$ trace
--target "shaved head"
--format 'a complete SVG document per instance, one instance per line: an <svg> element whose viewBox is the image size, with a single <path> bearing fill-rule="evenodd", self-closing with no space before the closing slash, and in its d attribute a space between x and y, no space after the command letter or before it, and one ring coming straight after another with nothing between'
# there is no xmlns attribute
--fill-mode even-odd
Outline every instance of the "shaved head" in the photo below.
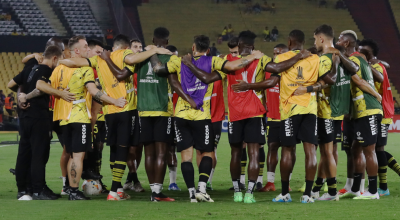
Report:
<svg viewBox="0 0 400 220"><path fill-rule="evenodd" d="M60 48L62 52L63 50L64 52L64 44L62 40L56 37L53 37L49 39L46 44L46 48L50 46L56 46Z"/></svg>

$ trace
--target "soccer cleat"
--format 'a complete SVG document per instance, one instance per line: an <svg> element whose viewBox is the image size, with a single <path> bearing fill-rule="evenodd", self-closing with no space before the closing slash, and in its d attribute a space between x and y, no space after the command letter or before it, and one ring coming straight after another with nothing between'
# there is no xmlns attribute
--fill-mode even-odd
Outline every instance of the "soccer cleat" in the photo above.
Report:
<svg viewBox="0 0 400 220"><path fill-rule="evenodd" d="M208 183L207 181L206 190L213 190L212 185L209 181Z"/></svg>
<svg viewBox="0 0 400 220"><path fill-rule="evenodd" d="M304 192L305 191L306 183L304 183L302 187L297 190L300 192Z"/></svg>
<svg viewBox="0 0 400 220"><path fill-rule="evenodd" d="M276 191L274 183L270 182L267 182L267 183L263 188L259 190L259 192L263 192Z"/></svg>
<svg viewBox="0 0 400 220"><path fill-rule="evenodd" d="M131 198L130 195L129 195L123 191L123 188L118 188L117 191L118 196L120 197L120 200L126 200Z"/></svg>
<svg viewBox="0 0 400 220"><path fill-rule="evenodd" d="M70 188L68 187L63 187L62 191L61 192L62 197L64 195L69 195L70 193Z"/></svg>
<svg viewBox="0 0 400 220"><path fill-rule="evenodd" d="M327 183L326 181L323 185L323 190L324 192L328 192L328 188Z"/></svg>
<svg viewBox="0 0 400 220"><path fill-rule="evenodd" d="M33 193L32 198L34 200L56 200L59 198L57 197L52 194L48 190L44 189L39 193Z"/></svg>
<svg viewBox="0 0 400 220"><path fill-rule="evenodd" d="M352 198L361 196L361 195L360 191L356 192L349 191L345 193L338 197L341 198Z"/></svg>
<svg viewBox="0 0 400 220"><path fill-rule="evenodd" d="M57 198L61 198L61 194L57 194L52 191L46 184L44 187L44 189L47 191L53 196Z"/></svg>
<svg viewBox="0 0 400 220"><path fill-rule="evenodd" d="M205 202L214 202L207 193L199 192L201 191L196 191L196 192L195 196L198 202L204 201Z"/></svg>
<svg viewBox="0 0 400 220"><path fill-rule="evenodd" d="M173 191L181 191L181 190L177 185L176 183L171 183L168 188L168 190Z"/></svg>
<svg viewBox="0 0 400 220"><path fill-rule="evenodd" d="M250 193L245 193L245 196L243 202L247 204L256 203L256 201L254 195Z"/></svg>
<svg viewBox="0 0 400 220"><path fill-rule="evenodd" d="M363 194L357 197L355 197L352 199L363 200L379 199L380 199L379 193L378 192L374 194L372 194L368 191L365 191Z"/></svg>
<svg viewBox="0 0 400 220"><path fill-rule="evenodd" d="M310 197L307 195L303 195L300 199L301 203L314 203L314 199Z"/></svg>
<svg viewBox="0 0 400 220"><path fill-rule="evenodd" d="M167 196L162 193L156 194L154 191L151 196L151 201L156 202L164 201L167 202L171 202L175 201L175 199L167 197Z"/></svg>
<svg viewBox="0 0 400 220"><path fill-rule="evenodd" d="M239 186L240 190L246 190L246 188L245 184L241 183L239 183ZM234 189L233 185L230 189L229 187L229 190L234 190Z"/></svg>
<svg viewBox="0 0 400 220"><path fill-rule="evenodd" d="M263 186L261 182L257 182L256 185L256 189L254 190L259 191L264 188L263 187Z"/></svg>
<svg viewBox="0 0 400 220"><path fill-rule="evenodd" d="M324 193L324 194L316 200L321 201L339 201L339 195L337 194L334 196L332 196L328 193Z"/></svg>
<svg viewBox="0 0 400 220"><path fill-rule="evenodd" d="M90 197L86 197L83 193L82 191L78 191L74 193L72 191L69 195L69 200L90 200Z"/></svg>
<svg viewBox="0 0 400 220"><path fill-rule="evenodd" d="M115 192L110 191L107 198L107 201L117 201L121 200L118 194Z"/></svg>
<svg viewBox="0 0 400 220"><path fill-rule="evenodd" d="M198 202L196 198L196 191L194 190L189 190L191 203L197 203Z"/></svg>
<svg viewBox="0 0 400 220"><path fill-rule="evenodd" d="M287 193L287 194L283 196L284 195L280 194L275 198L271 201L275 202L292 202L292 201L291 197L289 193Z"/></svg>
<svg viewBox="0 0 400 220"><path fill-rule="evenodd" d="M32 200L32 196L27 193L26 191L21 191L23 192L18 192L17 197L17 199L21 201L25 201Z"/></svg>
<svg viewBox="0 0 400 220"><path fill-rule="evenodd" d="M315 192L311 191L311 198L314 198L312 199L317 200L319 197L319 192Z"/></svg>
<svg viewBox="0 0 400 220"><path fill-rule="evenodd" d="M9 172L12 173L14 176L15 174L15 169L11 168L10 167Z"/></svg>
<svg viewBox="0 0 400 220"><path fill-rule="evenodd" d="M133 190L133 182L126 182L123 187L123 190Z"/></svg>
<svg viewBox="0 0 400 220"><path fill-rule="evenodd" d="M348 192L344 187L343 189L342 189L338 191L338 195L340 196Z"/></svg>
<svg viewBox="0 0 400 220"><path fill-rule="evenodd" d="M131 189L132 190L136 192L145 192L145 191L140 182L136 182L138 183L135 183Z"/></svg>
<svg viewBox="0 0 400 220"><path fill-rule="evenodd" d="M103 180L99 180L100 183L102 187L101 193L104 194L108 194L110 192L107 188L107 186L101 181Z"/></svg>
<svg viewBox="0 0 400 220"><path fill-rule="evenodd" d="M235 192L234 195L234 202L243 202L243 196L242 192Z"/></svg>
<svg viewBox="0 0 400 220"><path fill-rule="evenodd" d="M379 196L389 196L390 194L389 189L385 190L383 190L379 188L378 189Z"/></svg>

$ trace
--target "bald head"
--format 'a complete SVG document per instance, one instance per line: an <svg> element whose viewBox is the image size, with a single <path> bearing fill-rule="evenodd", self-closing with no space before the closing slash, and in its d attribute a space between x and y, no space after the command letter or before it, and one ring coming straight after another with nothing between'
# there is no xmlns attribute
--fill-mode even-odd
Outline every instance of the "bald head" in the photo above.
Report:
<svg viewBox="0 0 400 220"><path fill-rule="evenodd" d="M53 37L49 39L46 44L46 48L50 46L56 46L60 48L62 52L63 50L64 52L64 44L62 40L58 38L54 37Z"/></svg>

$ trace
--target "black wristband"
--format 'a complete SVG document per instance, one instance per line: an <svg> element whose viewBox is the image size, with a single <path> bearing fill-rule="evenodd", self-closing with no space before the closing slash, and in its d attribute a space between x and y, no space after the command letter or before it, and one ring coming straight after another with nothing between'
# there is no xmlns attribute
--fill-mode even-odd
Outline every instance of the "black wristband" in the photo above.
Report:
<svg viewBox="0 0 400 220"><path fill-rule="evenodd" d="M309 93L313 91L313 86L308 86L307 89L307 93Z"/></svg>

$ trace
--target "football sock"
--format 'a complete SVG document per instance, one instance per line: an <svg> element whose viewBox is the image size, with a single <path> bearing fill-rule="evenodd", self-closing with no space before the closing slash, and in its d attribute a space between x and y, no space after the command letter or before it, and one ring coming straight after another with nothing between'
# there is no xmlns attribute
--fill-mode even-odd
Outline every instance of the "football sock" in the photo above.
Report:
<svg viewBox="0 0 400 220"><path fill-rule="evenodd" d="M150 184L151 192L152 192L156 191L154 189L154 184Z"/></svg>
<svg viewBox="0 0 400 220"><path fill-rule="evenodd" d="M139 183L141 182L138 180L138 177L137 172L133 172L135 173L132 173L132 180L134 184Z"/></svg>
<svg viewBox="0 0 400 220"><path fill-rule="evenodd" d="M378 168L379 184L379 188L383 190L387 190L387 167L388 163L385 152L383 151L378 151L376 152L378 163Z"/></svg>
<svg viewBox="0 0 400 220"><path fill-rule="evenodd" d="M64 178L66 178L65 183L65 187L69 187L70 186L69 181L68 175Z"/></svg>
<svg viewBox="0 0 400 220"><path fill-rule="evenodd" d="M247 157L246 148L244 148L242 149L241 164L241 170L240 183L244 184L245 182L246 167L247 163Z"/></svg>
<svg viewBox="0 0 400 220"><path fill-rule="evenodd" d="M393 156L394 155L392 155L386 151L385 150L386 157L388 161L388 166L395 172L400 176L400 164L398 164L396 160Z"/></svg>
<svg viewBox="0 0 400 220"><path fill-rule="evenodd" d="M176 183L177 173L177 167L172 166L170 167L169 168L169 174L170 180L170 184L175 183Z"/></svg>
<svg viewBox="0 0 400 220"><path fill-rule="evenodd" d="M344 189L347 189L345 190L350 191L352 187L353 183L353 180L355 179L351 178L347 178L346 182L346 186L345 184Z"/></svg>
<svg viewBox="0 0 400 220"><path fill-rule="evenodd" d="M195 187L194 180L194 171L193 164L190 162L182 162L181 165L181 170L183 177L188 189L193 188Z"/></svg>
<svg viewBox="0 0 400 220"><path fill-rule="evenodd" d="M329 178L327 179L328 191L329 195L334 196L337 194L337 182L336 177L332 177L334 178Z"/></svg>
<svg viewBox="0 0 400 220"><path fill-rule="evenodd" d="M160 183L154 183L153 186L154 191L152 192L155 192L157 194L161 193L162 188L162 184Z"/></svg>
<svg viewBox="0 0 400 220"><path fill-rule="evenodd" d="M232 181L235 193L236 192L241 192L239 185L239 179L232 179Z"/></svg>
<svg viewBox="0 0 400 220"><path fill-rule="evenodd" d="M354 173L354 177L353 184L351 188L352 193L353 192L357 192L360 191L360 187L361 183L362 173Z"/></svg>
<svg viewBox="0 0 400 220"><path fill-rule="evenodd" d="M70 187L71 191L69 192L72 194L76 194L79 190L79 188L77 187Z"/></svg>
<svg viewBox="0 0 400 220"><path fill-rule="evenodd" d="M198 182L199 189L201 192L206 193L206 184L210 176L210 175L212 168L212 158L208 156L204 156L201 161L199 165L199 184ZM203 188L204 185L204 190Z"/></svg>
<svg viewBox="0 0 400 220"><path fill-rule="evenodd" d="M251 193L252 195L254 190L255 184L257 182L254 181L249 180L248 183L248 188L246 192L247 193Z"/></svg>
<svg viewBox="0 0 400 220"><path fill-rule="evenodd" d="M273 172L267 172L267 181L273 183L274 183L275 175L275 173Z"/></svg>
<svg viewBox="0 0 400 220"><path fill-rule="evenodd" d="M364 192L365 190L365 179L361 179L360 188L360 192Z"/></svg>
<svg viewBox="0 0 400 220"><path fill-rule="evenodd" d="M257 181L258 182L259 182L263 183L263 174L265 162L265 154L264 147L260 147L259 152L259 175Z"/></svg>
<svg viewBox="0 0 400 220"><path fill-rule="evenodd" d="M97 151L96 165L95 172L99 174L100 174L102 161L102 152L98 150Z"/></svg>
<svg viewBox="0 0 400 220"><path fill-rule="evenodd" d="M66 177L62 177L63 183L63 187L67 186L66 185Z"/></svg>
<svg viewBox="0 0 400 220"><path fill-rule="evenodd" d="M307 196L311 197L311 191L314 181L312 180L306 180L306 187L304 192L303 195L307 195Z"/></svg>
<svg viewBox="0 0 400 220"><path fill-rule="evenodd" d="M113 168L115 163L116 152L116 148L118 147L114 146L110 146L110 166L111 172L113 172Z"/></svg>
<svg viewBox="0 0 400 220"><path fill-rule="evenodd" d="M215 170L216 169L212 168L208 182L210 182L211 185L212 182L212 178Z"/></svg>
<svg viewBox="0 0 400 220"><path fill-rule="evenodd" d="M291 180L292 174L291 172L289 176L289 182Z"/></svg>
<svg viewBox="0 0 400 220"><path fill-rule="evenodd" d="M378 193L377 192L377 176L368 176L369 185L368 187L368 191L372 194Z"/></svg>
<svg viewBox="0 0 400 220"><path fill-rule="evenodd" d="M282 194L283 196L289 193L289 181L281 181L282 189Z"/></svg>
<svg viewBox="0 0 400 220"><path fill-rule="evenodd" d="M323 178L317 177L317 180L315 181L315 185L313 189L311 190L314 192L319 192L321 189L324 183L323 180Z"/></svg>
<svg viewBox="0 0 400 220"><path fill-rule="evenodd" d="M124 174L124 173L126 166L126 161L129 149L130 148L126 147L118 146L117 149L115 158L115 162L113 168L113 175L112 182L111 191L116 192L117 192L118 188L122 188L121 184L121 180Z"/></svg>

